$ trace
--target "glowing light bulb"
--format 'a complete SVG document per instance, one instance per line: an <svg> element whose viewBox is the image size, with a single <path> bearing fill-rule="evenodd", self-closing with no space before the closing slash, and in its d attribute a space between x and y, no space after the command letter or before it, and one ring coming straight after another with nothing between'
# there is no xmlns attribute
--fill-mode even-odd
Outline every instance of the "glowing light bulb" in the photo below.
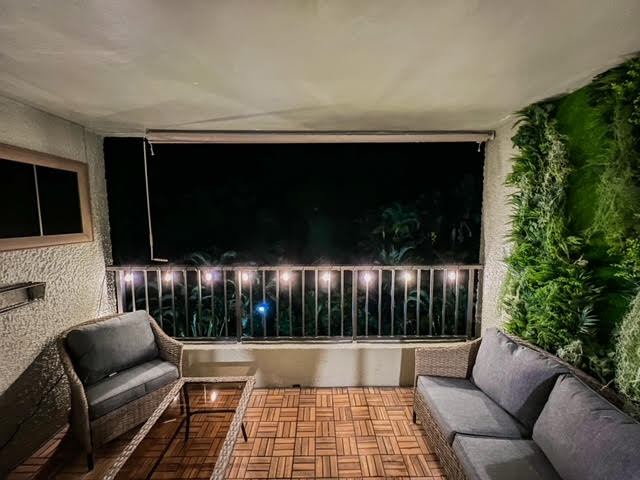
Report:
<svg viewBox="0 0 640 480"><path fill-rule="evenodd" d="M458 274L454 271L450 271L449 273L448 271L448 278L450 281L454 281L456 279L457 275Z"/></svg>
<svg viewBox="0 0 640 480"><path fill-rule="evenodd" d="M405 281L406 282L407 282L411 280L411 276L410 272L404 272L402 276Z"/></svg>
<svg viewBox="0 0 640 480"><path fill-rule="evenodd" d="M166 272L164 278L166 282L170 282L172 280L173 276L172 272Z"/></svg>
<svg viewBox="0 0 640 480"><path fill-rule="evenodd" d="M290 273L288 272L284 272L282 275L282 279L284 282L288 282L290 279Z"/></svg>
<svg viewBox="0 0 640 480"><path fill-rule="evenodd" d="M329 282L330 278L331 280L331 276L330 272L326 272L322 275L322 279L326 282Z"/></svg>
<svg viewBox="0 0 640 480"><path fill-rule="evenodd" d="M217 391L213 391L210 396L211 402L215 402L216 401L218 397L218 393Z"/></svg>
<svg viewBox="0 0 640 480"><path fill-rule="evenodd" d="M246 282L247 281L249 281L250 277L249 273L247 272L243 272L242 275L242 280Z"/></svg>
<svg viewBox="0 0 640 480"><path fill-rule="evenodd" d="M213 277L213 274L211 272L207 272L206 274L205 272L205 280L208 282L212 281Z"/></svg>
<svg viewBox="0 0 640 480"><path fill-rule="evenodd" d="M367 272L365 274L364 272L363 279L366 284L367 284L371 281L372 277L371 273Z"/></svg>
<svg viewBox="0 0 640 480"><path fill-rule="evenodd" d="M131 273L127 273L124 278L125 282L132 282L133 280L133 274Z"/></svg>
<svg viewBox="0 0 640 480"><path fill-rule="evenodd" d="M257 309L259 313L264 314L266 310L265 306L261 305L257 307Z"/></svg>

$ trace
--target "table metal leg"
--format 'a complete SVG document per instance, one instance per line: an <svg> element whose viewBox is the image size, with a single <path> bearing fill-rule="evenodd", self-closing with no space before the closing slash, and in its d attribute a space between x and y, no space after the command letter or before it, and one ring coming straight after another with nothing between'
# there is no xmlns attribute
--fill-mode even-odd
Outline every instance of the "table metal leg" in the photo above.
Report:
<svg viewBox="0 0 640 480"><path fill-rule="evenodd" d="M185 400L186 416L185 441L186 442L188 441L190 429L190 420L191 414L189 397L188 390L188 384L185 383L183 387L183 391Z"/></svg>

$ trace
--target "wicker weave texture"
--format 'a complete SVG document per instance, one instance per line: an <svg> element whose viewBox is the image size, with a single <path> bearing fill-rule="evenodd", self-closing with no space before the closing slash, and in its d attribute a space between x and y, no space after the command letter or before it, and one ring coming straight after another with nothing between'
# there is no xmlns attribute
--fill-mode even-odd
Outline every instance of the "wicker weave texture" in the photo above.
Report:
<svg viewBox="0 0 640 480"><path fill-rule="evenodd" d="M457 378L469 378L480 345L481 339L476 339L465 343L448 346L443 346L435 345L416 349L415 354L415 374L416 378L421 375L439 376Z"/></svg>

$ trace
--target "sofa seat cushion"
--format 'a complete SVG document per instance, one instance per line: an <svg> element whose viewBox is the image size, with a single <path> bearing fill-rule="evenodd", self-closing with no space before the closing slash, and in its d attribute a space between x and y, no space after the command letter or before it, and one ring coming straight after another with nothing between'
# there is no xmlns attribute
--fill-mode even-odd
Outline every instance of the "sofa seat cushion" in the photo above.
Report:
<svg viewBox="0 0 640 480"><path fill-rule="evenodd" d="M420 376L418 380L416 394L422 398L450 444L452 443L455 435L461 433L466 434L510 438L522 438L528 435L526 429L498 405L479 389L466 379L442 377Z"/></svg>
<svg viewBox="0 0 640 480"><path fill-rule="evenodd" d="M540 416L534 427L533 440L537 443L563 479L570 480L593 479L640 479L640 424L619 410L575 377L567 375L558 379Z"/></svg>
<svg viewBox="0 0 640 480"><path fill-rule="evenodd" d="M547 458L534 441L522 439L506 439L460 435L456 435L453 445L454 450L468 479L473 480L560 480L560 478Z"/></svg>
<svg viewBox="0 0 640 480"><path fill-rule="evenodd" d="M527 347L518 344L497 329L491 328L484 332L472 373L472 381L484 392L531 431L536 420L541 411L558 376L569 372L565 367L553 359Z"/></svg>
<svg viewBox="0 0 640 480"><path fill-rule="evenodd" d="M76 327L67 334L66 343L76 371L81 381L86 385L91 385L115 373L156 358L159 354L150 322L154 321L146 311L136 311L94 323Z"/></svg>
<svg viewBox="0 0 640 480"><path fill-rule="evenodd" d="M89 418L94 420L126 404L144 396L178 379L179 375L177 367L171 363L158 358L120 372L86 388L86 394L89 407Z"/></svg>

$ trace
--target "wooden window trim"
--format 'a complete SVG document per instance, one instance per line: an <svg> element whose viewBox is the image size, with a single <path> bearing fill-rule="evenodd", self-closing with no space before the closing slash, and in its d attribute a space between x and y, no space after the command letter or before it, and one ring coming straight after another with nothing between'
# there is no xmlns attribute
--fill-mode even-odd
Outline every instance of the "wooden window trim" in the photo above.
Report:
<svg viewBox="0 0 640 480"><path fill-rule="evenodd" d="M0 158L17 162L75 172L77 175L81 214L82 233L20 237L0 239L0 251L6 251L88 242L93 241L93 236L88 168L87 164L62 157L0 143Z"/></svg>

